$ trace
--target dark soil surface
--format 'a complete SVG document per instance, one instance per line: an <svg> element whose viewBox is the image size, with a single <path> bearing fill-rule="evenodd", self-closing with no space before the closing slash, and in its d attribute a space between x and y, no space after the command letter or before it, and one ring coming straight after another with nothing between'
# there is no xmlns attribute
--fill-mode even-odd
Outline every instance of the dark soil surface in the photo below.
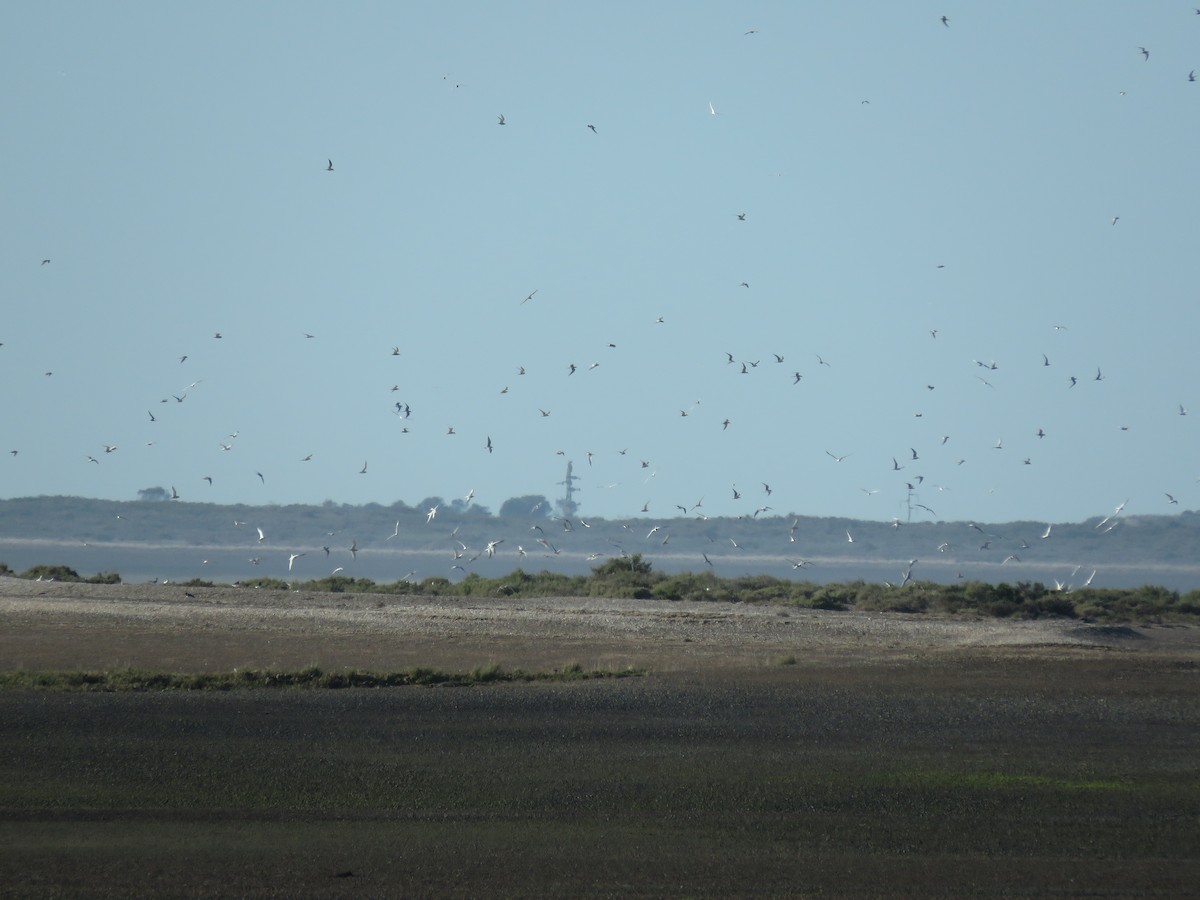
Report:
<svg viewBox="0 0 1200 900"><path fill-rule="evenodd" d="M367 690L256 689L214 693L0 693L0 896L73 897L755 896L818 897L1196 897L1200 868L1200 642L1192 628L957 621L629 601L569 600L504 604L319 596L195 590L0 583L1 668L69 669L129 665L178 671L344 664L379 670L421 664L457 670L493 663L530 669L564 664L646 666L646 676L580 682Z"/></svg>

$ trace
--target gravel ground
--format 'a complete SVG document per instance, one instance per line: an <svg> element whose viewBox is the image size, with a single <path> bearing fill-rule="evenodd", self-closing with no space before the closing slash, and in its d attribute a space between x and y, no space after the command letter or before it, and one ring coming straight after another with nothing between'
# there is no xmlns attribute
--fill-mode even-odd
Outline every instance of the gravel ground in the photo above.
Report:
<svg viewBox="0 0 1200 900"><path fill-rule="evenodd" d="M388 670L419 665L461 672L484 664L538 671L572 662L602 668L644 667L648 677L460 688L115 693L0 692L0 895L30 897L654 896L905 897L1169 897L1194 895L1200 872L1195 846L1200 728L1200 629L1190 626L1100 626L1060 620L1033 622L813 611L726 604L574 598L511 600L316 594L160 585L88 585L0 579L0 660L4 669L144 668L184 672L305 666Z"/></svg>
<svg viewBox="0 0 1200 900"><path fill-rule="evenodd" d="M92 668L124 665L206 671L253 665L268 667L318 664L327 667L387 668L404 665L473 666L493 664L528 669L573 662L591 666L637 665L663 671L698 668L755 666L790 655L800 662L864 664L942 653L1067 655L1103 651L1194 657L1200 650L1200 630L1192 626L1102 626L1063 620L1026 621L784 609L773 606L588 598L488 599L266 591L238 588L185 588L168 585L104 585L40 582L0 578L0 653L10 666L30 668Z"/></svg>

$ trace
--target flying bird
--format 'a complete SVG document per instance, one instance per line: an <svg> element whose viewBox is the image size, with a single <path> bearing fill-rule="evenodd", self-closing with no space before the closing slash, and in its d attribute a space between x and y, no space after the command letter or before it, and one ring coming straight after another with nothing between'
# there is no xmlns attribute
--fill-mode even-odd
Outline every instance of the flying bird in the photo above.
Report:
<svg viewBox="0 0 1200 900"><path fill-rule="evenodd" d="M500 114L498 117L498 125L506 125L506 120L504 115Z"/></svg>
<svg viewBox="0 0 1200 900"><path fill-rule="evenodd" d="M945 27L949 28L949 20L947 16L943 15L940 20Z"/></svg>
<svg viewBox="0 0 1200 900"><path fill-rule="evenodd" d="M599 134L598 133L594 125L589 124L588 123L587 128L593 131L593 133Z"/></svg>
<svg viewBox="0 0 1200 900"><path fill-rule="evenodd" d="M359 474L366 474L368 465L368 461L364 461L364 463L363 467L359 470Z"/></svg>
<svg viewBox="0 0 1200 900"><path fill-rule="evenodd" d="M301 557L306 556L306 553L294 553L289 555L288 570L290 572L292 571L295 560Z"/></svg>
<svg viewBox="0 0 1200 900"><path fill-rule="evenodd" d="M332 172L334 169L331 159L327 159L327 164L326 171Z"/></svg>
<svg viewBox="0 0 1200 900"><path fill-rule="evenodd" d="M1148 60L1150 56L1149 51L1144 47L1139 47L1139 51L1143 54L1144 60Z"/></svg>
<svg viewBox="0 0 1200 900"><path fill-rule="evenodd" d="M265 541L265 535L261 527L255 527L258 535L257 542L261 543Z"/></svg>

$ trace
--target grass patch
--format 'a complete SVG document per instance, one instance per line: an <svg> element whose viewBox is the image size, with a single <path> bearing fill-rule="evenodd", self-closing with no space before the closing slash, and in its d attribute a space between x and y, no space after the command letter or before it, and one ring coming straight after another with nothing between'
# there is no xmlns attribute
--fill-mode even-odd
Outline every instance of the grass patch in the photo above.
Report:
<svg viewBox="0 0 1200 900"><path fill-rule="evenodd" d="M0 690L32 690L73 692L225 691L247 689L282 688L324 689L405 687L410 686L472 686L503 683L560 682L627 677L646 675L646 670L633 667L616 670L585 669L580 663L571 663L557 669L534 672L502 669L498 666L479 667L467 672L448 672L422 667L389 672L374 672L354 670L328 672L314 666L296 671L246 670L218 673L165 673L129 668L106 671L19 671L0 672Z"/></svg>
<svg viewBox="0 0 1200 900"><path fill-rule="evenodd" d="M845 610L1016 619L1068 619L1106 624L1200 622L1200 589L1184 594L1154 585L1125 589L1083 588L1071 591L1052 589L1040 582L990 583L973 581L944 584L919 580L902 585L857 581L821 584L756 574L723 579L710 571L669 575L654 571L651 562L636 554L629 557L611 559L593 568L589 575L570 576L544 571L532 575L519 568L499 578L486 578L473 571L456 584L443 577L429 577L417 584L406 580L380 585L369 579L338 576L293 583L265 576L242 580L235 586L261 590L369 594L386 595L528 599L542 597L597 597L722 602L778 606L782 609ZM20 574L21 579L108 584L122 583L119 573L101 573L85 578L65 565L38 565ZM212 582L196 578L183 583L183 587L214 587ZM0 575L16 573L0 562Z"/></svg>
<svg viewBox="0 0 1200 900"><path fill-rule="evenodd" d="M929 771L911 771L897 773L896 778L904 784L927 789L936 788L977 791L1012 789L1036 789L1090 791L1129 791L1134 789L1134 784L1127 780L1062 778L1036 774L991 771L973 772Z"/></svg>

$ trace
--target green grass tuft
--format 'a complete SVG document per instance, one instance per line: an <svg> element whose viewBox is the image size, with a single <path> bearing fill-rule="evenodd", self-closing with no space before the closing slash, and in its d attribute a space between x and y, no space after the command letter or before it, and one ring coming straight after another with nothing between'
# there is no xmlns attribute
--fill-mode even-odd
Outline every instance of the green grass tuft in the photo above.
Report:
<svg viewBox="0 0 1200 900"><path fill-rule="evenodd" d="M108 671L18 671L0 672L0 690L31 690L73 692L223 691L243 689L283 688L329 689L417 686L469 686L524 682L552 682L612 678L645 675L647 670L630 667L619 670L586 670L577 662L558 669L541 672L527 672L519 669L505 670L494 664L464 672L447 672L421 667L389 672L371 672L355 670L327 672L315 666L295 671L237 670L226 673L166 673L127 668Z"/></svg>

